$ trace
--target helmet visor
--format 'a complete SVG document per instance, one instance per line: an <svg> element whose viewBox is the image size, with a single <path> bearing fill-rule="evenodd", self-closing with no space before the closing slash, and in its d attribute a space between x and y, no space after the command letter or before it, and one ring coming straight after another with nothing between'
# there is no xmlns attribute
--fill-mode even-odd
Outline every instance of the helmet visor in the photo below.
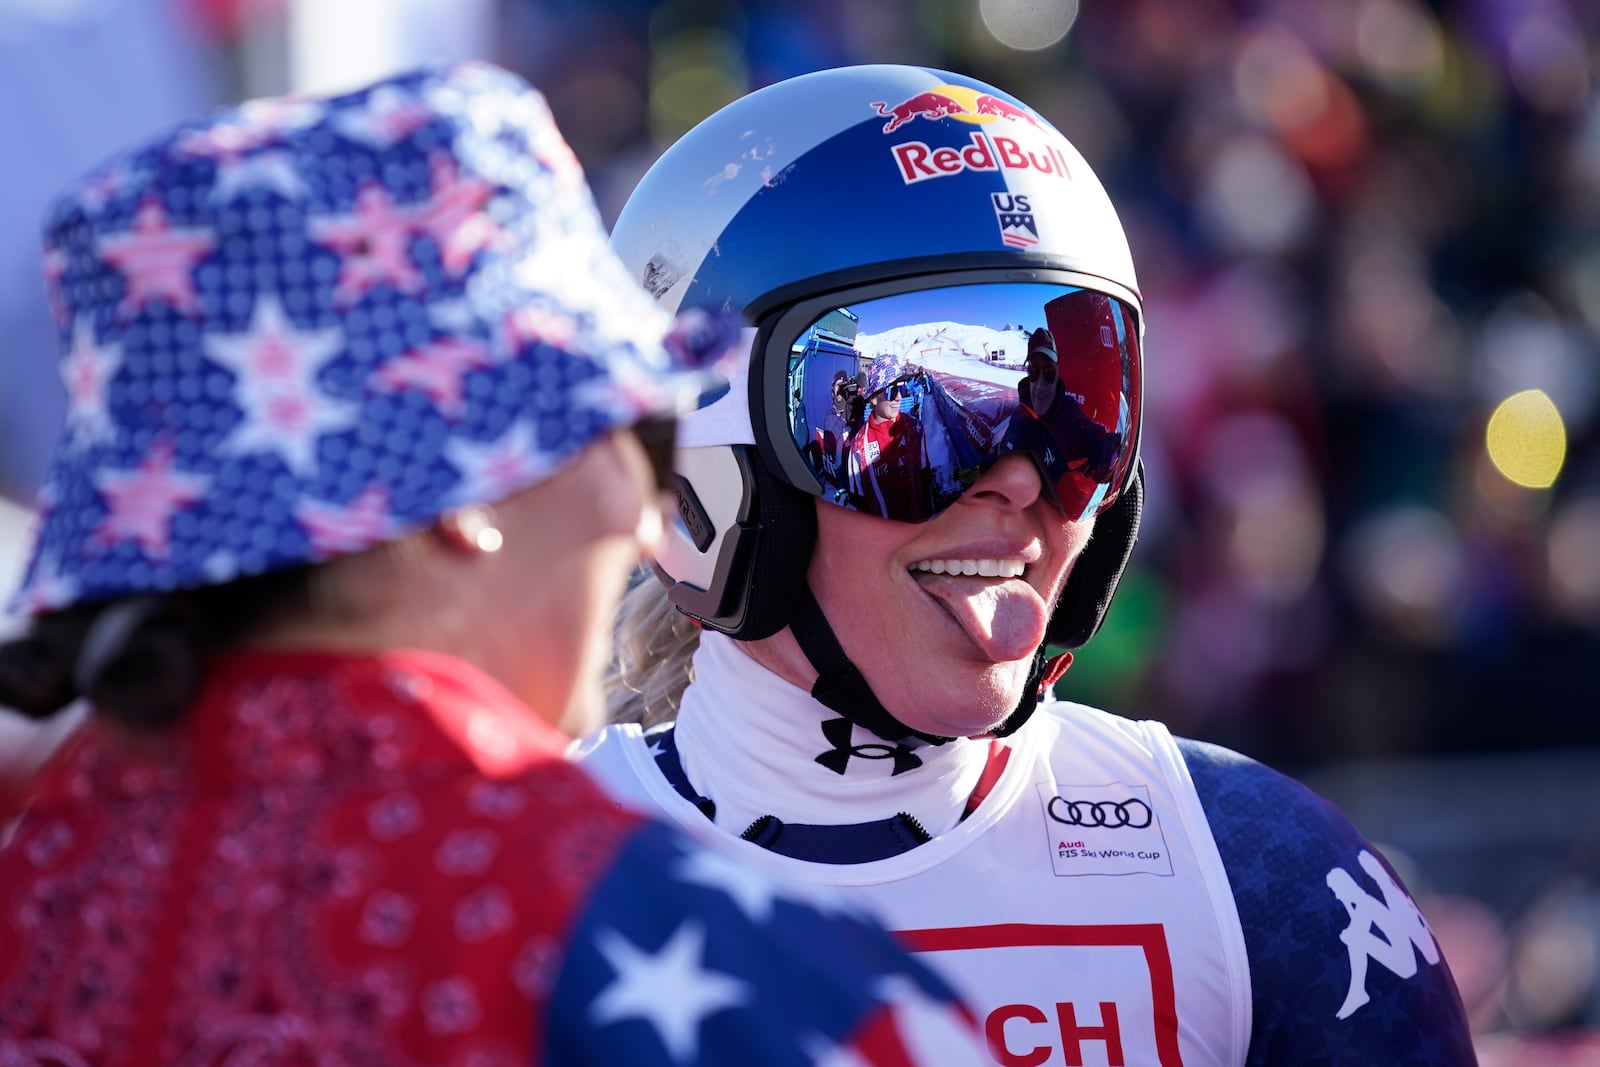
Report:
<svg viewBox="0 0 1600 1067"><path fill-rule="evenodd" d="M1116 297L1082 287L1034 282L990 282L939 287L851 301L847 297L806 314L770 336L768 359L786 359L789 433L800 463L820 487L822 498L840 506L903 522L924 522L950 506L1005 454L1022 453L1036 461L1046 498L1072 520L1088 518L1109 505L1126 482L1137 447L1141 382L1137 314L1131 306Z"/></svg>

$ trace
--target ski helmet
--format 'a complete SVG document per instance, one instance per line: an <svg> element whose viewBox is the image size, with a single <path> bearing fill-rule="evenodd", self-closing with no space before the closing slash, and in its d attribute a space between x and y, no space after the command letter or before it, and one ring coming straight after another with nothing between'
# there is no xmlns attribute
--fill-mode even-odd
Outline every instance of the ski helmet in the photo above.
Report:
<svg viewBox="0 0 1600 1067"><path fill-rule="evenodd" d="M915 66L873 65L824 70L768 86L731 103L690 130L651 167L623 208L613 231L613 247L665 308L718 307L744 314L752 350L725 392L680 425L676 517L654 564L676 607L702 624L745 640L769 636L789 624L802 593L816 529L813 497L865 509L829 472L841 455L821 420L838 417L837 388L842 370L853 383L877 360L908 362L929 386L918 405L950 427L925 491L935 514L1003 453L1022 450L1039 462L1047 495L1073 519L1097 514L1096 531L1050 621L1045 643L1069 649L1087 641L1098 627L1133 546L1143 499L1138 450L1142 386L1142 305L1126 238L1107 193L1077 150L1042 116L1002 90L959 74ZM1054 337L1075 423L1050 422L1023 404L1019 384L1031 336L1045 326Z"/></svg>

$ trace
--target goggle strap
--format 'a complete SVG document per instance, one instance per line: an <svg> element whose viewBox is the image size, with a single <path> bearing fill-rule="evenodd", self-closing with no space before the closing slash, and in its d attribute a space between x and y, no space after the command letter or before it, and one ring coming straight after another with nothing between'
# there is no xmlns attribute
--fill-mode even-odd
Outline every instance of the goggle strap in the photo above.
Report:
<svg viewBox="0 0 1600 1067"><path fill-rule="evenodd" d="M1049 643L1042 643L1035 653L1029 675L1016 708L992 733L995 738L1004 738L1016 732L1033 714L1047 686L1047 678L1056 662L1048 655ZM1064 671L1064 667L1060 672L1054 672L1057 679ZM1070 656L1066 662L1070 666Z"/></svg>
<svg viewBox="0 0 1600 1067"><path fill-rule="evenodd" d="M807 584L802 585L790 627L803 653L818 672L818 678L811 691L812 696L827 707L886 741L896 742L915 737L931 744L943 744L952 739L916 732L898 720L884 708L856 666L848 659Z"/></svg>

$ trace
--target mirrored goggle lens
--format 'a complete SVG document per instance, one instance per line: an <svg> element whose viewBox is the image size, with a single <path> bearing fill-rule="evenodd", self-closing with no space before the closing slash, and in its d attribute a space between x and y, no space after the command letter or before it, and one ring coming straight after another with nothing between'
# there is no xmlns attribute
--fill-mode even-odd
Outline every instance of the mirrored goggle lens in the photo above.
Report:
<svg viewBox="0 0 1600 1067"><path fill-rule="evenodd" d="M823 498L841 506L903 522L925 521L951 505L1003 456L1016 453L1030 457L1040 470L1045 496L1071 520L1091 517L1114 500L1127 478L1137 444L1141 386L1136 314L1119 299L1090 290L1042 283L983 283L930 289L841 304L816 317L789 342L787 398L794 445L822 487ZM880 396L901 400L898 413L887 414L875 404Z"/></svg>

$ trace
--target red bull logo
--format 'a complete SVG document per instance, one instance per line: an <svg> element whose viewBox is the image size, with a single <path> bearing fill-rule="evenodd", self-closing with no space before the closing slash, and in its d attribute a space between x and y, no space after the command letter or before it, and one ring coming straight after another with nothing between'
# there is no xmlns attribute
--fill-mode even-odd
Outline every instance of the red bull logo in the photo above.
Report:
<svg viewBox="0 0 1600 1067"><path fill-rule="evenodd" d="M993 130L974 130L966 147L933 147L919 140L894 145L893 152L903 181L907 184L973 170L1031 170L1070 179L1068 160L1052 140L1040 137L1047 131L1031 112L992 94L965 86L939 85L892 106L883 100L871 104L878 114L887 118L882 131L889 134L916 120L953 120L981 127L998 122L1003 125ZM1022 137L999 133L1000 128L1008 128Z"/></svg>
<svg viewBox="0 0 1600 1067"><path fill-rule="evenodd" d="M874 102L873 106L880 115L888 116L889 120L883 127L883 132L889 133L918 117L933 119L954 115L966 115L968 111L961 103L941 93L929 91L917 95L891 108L884 102Z"/></svg>
<svg viewBox="0 0 1600 1067"><path fill-rule="evenodd" d="M999 119L1023 122L1038 127L1038 121L1030 112L991 94L968 87L955 85L940 85L916 95L892 107L886 102L872 103L878 114L889 118L883 128L883 133L890 133L918 118L933 120L949 118L972 123L984 124Z"/></svg>

